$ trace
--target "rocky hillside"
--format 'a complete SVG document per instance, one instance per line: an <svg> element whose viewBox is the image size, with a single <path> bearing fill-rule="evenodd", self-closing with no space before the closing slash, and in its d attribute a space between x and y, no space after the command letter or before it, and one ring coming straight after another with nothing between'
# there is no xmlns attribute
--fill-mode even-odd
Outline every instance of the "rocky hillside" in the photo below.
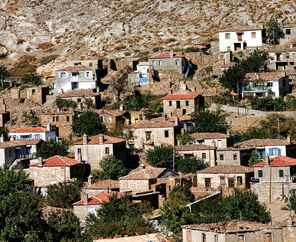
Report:
<svg viewBox="0 0 296 242"><path fill-rule="evenodd" d="M287 22L295 22L296 0L205 0L115 0L109 1L99 0L3 0L0 3L0 56L8 56L1 61L13 63L18 62L22 57L21 62L30 62L35 65L46 64L58 58L56 61L62 61L69 59L102 57L107 58L142 57L155 50L159 47L166 49L183 49L195 43L217 39L217 31L221 28L233 25L245 25L264 24L273 13L282 12L284 16L283 20Z"/></svg>

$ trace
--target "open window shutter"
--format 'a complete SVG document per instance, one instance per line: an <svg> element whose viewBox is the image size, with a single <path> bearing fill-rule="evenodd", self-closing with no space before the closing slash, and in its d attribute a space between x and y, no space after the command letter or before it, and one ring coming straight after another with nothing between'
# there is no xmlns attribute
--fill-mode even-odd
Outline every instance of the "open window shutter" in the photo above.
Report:
<svg viewBox="0 0 296 242"><path fill-rule="evenodd" d="M257 151L257 154L258 158L261 158L261 154L260 151Z"/></svg>
<svg viewBox="0 0 296 242"><path fill-rule="evenodd" d="M272 156L273 154L273 149L271 148L269 148L269 155Z"/></svg>
<svg viewBox="0 0 296 242"><path fill-rule="evenodd" d="M278 153L279 157L281 155L281 151L279 147L278 149Z"/></svg>
<svg viewBox="0 0 296 242"><path fill-rule="evenodd" d="M263 151L262 154L262 159L266 158L265 157L265 151Z"/></svg>

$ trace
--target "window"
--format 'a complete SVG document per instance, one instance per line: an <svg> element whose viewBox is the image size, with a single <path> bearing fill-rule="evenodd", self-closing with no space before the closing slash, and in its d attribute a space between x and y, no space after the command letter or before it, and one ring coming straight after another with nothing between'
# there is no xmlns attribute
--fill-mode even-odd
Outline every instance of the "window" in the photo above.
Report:
<svg viewBox="0 0 296 242"><path fill-rule="evenodd" d="M180 64L179 60L177 58L175 62L177 66Z"/></svg>
<svg viewBox="0 0 296 242"><path fill-rule="evenodd" d="M168 138L169 136L169 131L167 130L165 130L164 133L165 138Z"/></svg>
<svg viewBox="0 0 296 242"><path fill-rule="evenodd" d="M286 29L286 35L291 35L291 29Z"/></svg>
<svg viewBox="0 0 296 242"><path fill-rule="evenodd" d="M9 149L9 157L13 156L12 155L12 149Z"/></svg>
<svg viewBox="0 0 296 242"><path fill-rule="evenodd" d="M279 170L279 177L284 177L284 171L283 170Z"/></svg>
<svg viewBox="0 0 296 242"><path fill-rule="evenodd" d="M77 101L79 103L81 103L81 98L78 98Z"/></svg>
<svg viewBox="0 0 296 242"><path fill-rule="evenodd" d="M222 176L220 178L220 185L225 185L225 178L226 177Z"/></svg>
<svg viewBox="0 0 296 242"><path fill-rule="evenodd" d="M272 82L268 82L267 85L267 87L272 87L273 85L273 83Z"/></svg>
<svg viewBox="0 0 296 242"><path fill-rule="evenodd" d="M186 115L186 109L183 109L182 111L182 115Z"/></svg>
<svg viewBox="0 0 296 242"><path fill-rule="evenodd" d="M146 132L146 141L150 141L151 139L151 132Z"/></svg>
<svg viewBox="0 0 296 242"><path fill-rule="evenodd" d="M159 60L159 66L163 66L163 61L161 60Z"/></svg>
<svg viewBox="0 0 296 242"><path fill-rule="evenodd" d="M259 178L263 177L263 171L262 170L258 170L258 176Z"/></svg>
<svg viewBox="0 0 296 242"><path fill-rule="evenodd" d="M169 106L172 106L172 101L169 101Z"/></svg>
<svg viewBox="0 0 296 242"><path fill-rule="evenodd" d="M251 32L251 38L256 38L256 32Z"/></svg>
<svg viewBox="0 0 296 242"><path fill-rule="evenodd" d="M41 135L40 134L36 134L35 137L37 139L41 139Z"/></svg>
<svg viewBox="0 0 296 242"><path fill-rule="evenodd" d="M55 116L53 116L52 119L53 122L55 122Z"/></svg>
<svg viewBox="0 0 296 242"><path fill-rule="evenodd" d="M189 101L186 101L186 106L189 106Z"/></svg>
<svg viewBox="0 0 296 242"><path fill-rule="evenodd" d="M237 185L242 185L242 176L238 176L237 179Z"/></svg>
<svg viewBox="0 0 296 242"><path fill-rule="evenodd" d="M277 156L281 155L281 153L279 148L269 148L269 155L273 156Z"/></svg>
<svg viewBox="0 0 296 242"><path fill-rule="evenodd" d="M108 122L111 123L112 123L112 117L108 117Z"/></svg>
<svg viewBox="0 0 296 242"><path fill-rule="evenodd" d="M34 95L36 91L35 89L32 89L32 95Z"/></svg>
<svg viewBox="0 0 296 242"><path fill-rule="evenodd" d="M90 72L86 71L88 72L85 72L85 77L88 78L90 77Z"/></svg>
<svg viewBox="0 0 296 242"><path fill-rule="evenodd" d="M233 156L233 160L237 160L237 155L235 153Z"/></svg>
<svg viewBox="0 0 296 242"><path fill-rule="evenodd" d="M245 240L245 236L243 235L239 235L238 238L238 242L244 242Z"/></svg>
<svg viewBox="0 0 296 242"><path fill-rule="evenodd" d="M70 120L69 116L67 116L66 119L67 122L71 121Z"/></svg>
<svg viewBox="0 0 296 242"><path fill-rule="evenodd" d="M225 33L225 39L230 39L230 33Z"/></svg>
<svg viewBox="0 0 296 242"><path fill-rule="evenodd" d="M59 121L59 117L57 115L56 117L56 122L58 122Z"/></svg>
<svg viewBox="0 0 296 242"><path fill-rule="evenodd" d="M66 77L66 73L64 72L60 72L60 78L65 78Z"/></svg>
<svg viewBox="0 0 296 242"><path fill-rule="evenodd" d="M202 153L202 159L206 159L206 153Z"/></svg>
<svg viewBox="0 0 296 242"><path fill-rule="evenodd" d="M228 187L230 188L234 188L234 178L228 178Z"/></svg>
<svg viewBox="0 0 296 242"><path fill-rule="evenodd" d="M78 148L77 150L77 154L80 155L81 155L81 148Z"/></svg>
<svg viewBox="0 0 296 242"><path fill-rule="evenodd" d="M105 150L105 154L108 155L109 155L109 147L106 147Z"/></svg>
<svg viewBox="0 0 296 242"><path fill-rule="evenodd" d="M202 233L202 242L206 242L206 234L204 233Z"/></svg>
<svg viewBox="0 0 296 242"><path fill-rule="evenodd" d="M93 65L93 63L91 61L89 64L89 67L92 67Z"/></svg>
<svg viewBox="0 0 296 242"><path fill-rule="evenodd" d="M286 57L288 60L289 57L289 53L286 53Z"/></svg>
<svg viewBox="0 0 296 242"><path fill-rule="evenodd" d="M179 109L180 109L180 101L176 101L176 108Z"/></svg>
<svg viewBox="0 0 296 242"><path fill-rule="evenodd" d="M220 160L224 160L224 155L222 154L220 154L219 158L220 156Z"/></svg>
<svg viewBox="0 0 296 242"><path fill-rule="evenodd" d="M153 67L154 66L156 66L156 61L154 59L152 62Z"/></svg>

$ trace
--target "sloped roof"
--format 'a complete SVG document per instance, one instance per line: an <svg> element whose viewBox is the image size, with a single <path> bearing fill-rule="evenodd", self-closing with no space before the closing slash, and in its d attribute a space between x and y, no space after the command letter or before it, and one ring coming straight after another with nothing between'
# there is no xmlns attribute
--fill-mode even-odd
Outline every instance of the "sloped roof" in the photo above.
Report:
<svg viewBox="0 0 296 242"><path fill-rule="evenodd" d="M153 121L149 120L151 121L140 121L136 123L130 125L131 128L161 128L170 127L174 127L179 126L172 122L162 121Z"/></svg>
<svg viewBox="0 0 296 242"><path fill-rule="evenodd" d="M45 167L68 167L80 164L77 160L69 158L70 157L61 156L58 155L51 157L43 161L43 162L42 166ZM38 163L34 163L36 164L29 165L32 167L38 166Z"/></svg>
<svg viewBox="0 0 296 242"><path fill-rule="evenodd" d="M32 145L36 145L38 144L43 140L39 139L20 139L18 140L8 141L4 142L0 142L0 149L7 148L15 147L19 146Z"/></svg>
<svg viewBox="0 0 296 242"><path fill-rule="evenodd" d="M215 150L215 147L207 145L199 144L188 144L190 145L186 145L174 146L175 150L180 151L187 151L204 150Z"/></svg>
<svg viewBox="0 0 296 242"><path fill-rule="evenodd" d="M197 174L242 174L254 172L254 169L250 167L243 166L237 165L218 165L216 166L211 167L198 171L197 170Z"/></svg>
<svg viewBox="0 0 296 242"><path fill-rule="evenodd" d="M164 52L162 53L161 53L155 56L148 58L151 59L158 59L171 58L171 53L169 52ZM180 58L184 57L185 58L190 59L192 58L183 54L178 54L174 53L173 56L175 58Z"/></svg>
<svg viewBox="0 0 296 242"><path fill-rule="evenodd" d="M118 110L113 110L101 109L103 110L98 110L98 114L101 115L106 114L116 117L123 116L126 112L127 111L120 110L116 109Z"/></svg>
<svg viewBox="0 0 296 242"><path fill-rule="evenodd" d="M97 93L95 93L86 89L75 89L70 91L69 91L58 96L61 98L80 97L94 97L100 95Z"/></svg>
<svg viewBox="0 0 296 242"><path fill-rule="evenodd" d="M106 180L100 181L96 183L92 184L88 184L83 188L88 189L114 189L119 188L119 181L115 180L108 179Z"/></svg>
<svg viewBox="0 0 296 242"><path fill-rule="evenodd" d="M296 166L296 159L294 158L283 156L277 156L272 159L271 164L272 167L285 167ZM258 163L253 167L264 167L265 163L265 161Z"/></svg>
<svg viewBox="0 0 296 242"><path fill-rule="evenodd" d="M76 65L78 66L69 66L55 71L68 71L72 72L85 71L92 71L93 69L89 67L80 65Z"/></svg>
<svg viewBox="0 0 296 242"><path fill-rule="evenodd" d="M194 93L189 93L187 94L169 94L164 97L163 100L180 100L193 99L199 96L200 95L202 94Z"/></svg>
<svg viewBox="0 0 296 242"><path fill-rule="evenodd" d="M43 127L21 127L23 128L18 128L10 131L9 133L42 133L47 131L47 128Z"/></svg>
<svg viewBox="0 0 296 242"><path fill-rule="evenodd" d="M290 145L290 142L286 141L288 140L278 139L251 139L240 143L238 143L233 146L238 147L255 147L272 146L285 146Z"/></svg>
<svg viewBox="0 0 296 242"><path fill-rule="evenodd" d="M144 180L155 179L159 177L166 169L167 168L146 167L148 168L141 169L135 170L137 171L132 171L127 175L119 178L119 180Z"/></svg>
<svg viewBox="0 0 296 242"><path fill-rule="evenodd" d="M226 28L219 31L222 32L230 32L245 31L260 30L261 30L263 29L257 26L236 26L238 27L234 27Z"/></svg>
<svg viewBox="0 0 296 242"><path fill-rule="evenodd" d="M93 196L88 199L88 203L86 204L91 205L99 205L105 202L109 202L110 201L109 198L110 197L113 195L109 193L100 193L100 194ZM80 205L86 205L83 200L81 200L72 204L73 206Z"/></svg>
<svg viewBox="0 0 296 242"><path fill-rule="evenodd" d="M281 72L263 72L261 73L248 73L246 74L246 78L251 80L254 81L258 80L257 76L258 76L260 80L269 81L277 81L283 77L283 73Z"/></svg>
<svg viewBox="0 0 296 242"><path fill-rule="evenodd" d="M167 121L171 122L175 122L175 118L178 117L179 119L179 121L187 121L191 120L191 116L189 115L183 115L179 116L172 116L167 119Z"/></svg>
<svg viewBox="0 0 296 242"><path fill-rule="evenodd" d="M104 144L112 144L124 142L127 140L119 138L118 137L114 137L110 136L102 134L98 134L98 135L90 137L89 139L88 137L88 143L86 144L100 144L100 136L102 136L103 135L104 139L103 145ZM79 145L83 144L83 141L81 140L77 142L76 141L75 145Z"/></svg>
<svg viewBox="0 0 296 242"><path fill-rule="evenodd" d="M229 137L229 135L222 133L216 133L204 132L202 133L192 133L191 136L192 138L197 140L208 139L224 139Z"/></svg>

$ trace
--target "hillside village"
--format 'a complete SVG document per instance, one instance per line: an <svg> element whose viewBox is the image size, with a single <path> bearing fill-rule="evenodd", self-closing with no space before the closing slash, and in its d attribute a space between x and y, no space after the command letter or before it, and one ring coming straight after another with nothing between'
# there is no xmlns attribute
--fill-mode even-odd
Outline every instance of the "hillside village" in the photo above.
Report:
<svg viewBox="0 0 296 242"><path fill-rule="evenodd" d="M12 198L39 203L43 205L24 204L19 213L10 213L8 208L0 206L0 235L0 240L7 241L182 241L241 241L296 241L296 51L296 19L290 16L281 22L279 16L274 15L266 24L231 26L219 30L214 39L193 43L185 48L154 47L141 57L127 56L120 58L98 57L88 58L84 56L66 59L52 58L32 69L31 63L24 59L23 66L12 66L8 64L9 52L0 44L0 90L0 196L4 203ZM36 209L39 213L25 222L27 214L22 210ZM42 223L50 233L46 233L37 226ZM18 222L7 221L11 217L21 218ZM60 228L71 226L67 233ZM21 229L15 231L7 232L12 227ZM38 216L39 222L32 224Z"/></svg>

